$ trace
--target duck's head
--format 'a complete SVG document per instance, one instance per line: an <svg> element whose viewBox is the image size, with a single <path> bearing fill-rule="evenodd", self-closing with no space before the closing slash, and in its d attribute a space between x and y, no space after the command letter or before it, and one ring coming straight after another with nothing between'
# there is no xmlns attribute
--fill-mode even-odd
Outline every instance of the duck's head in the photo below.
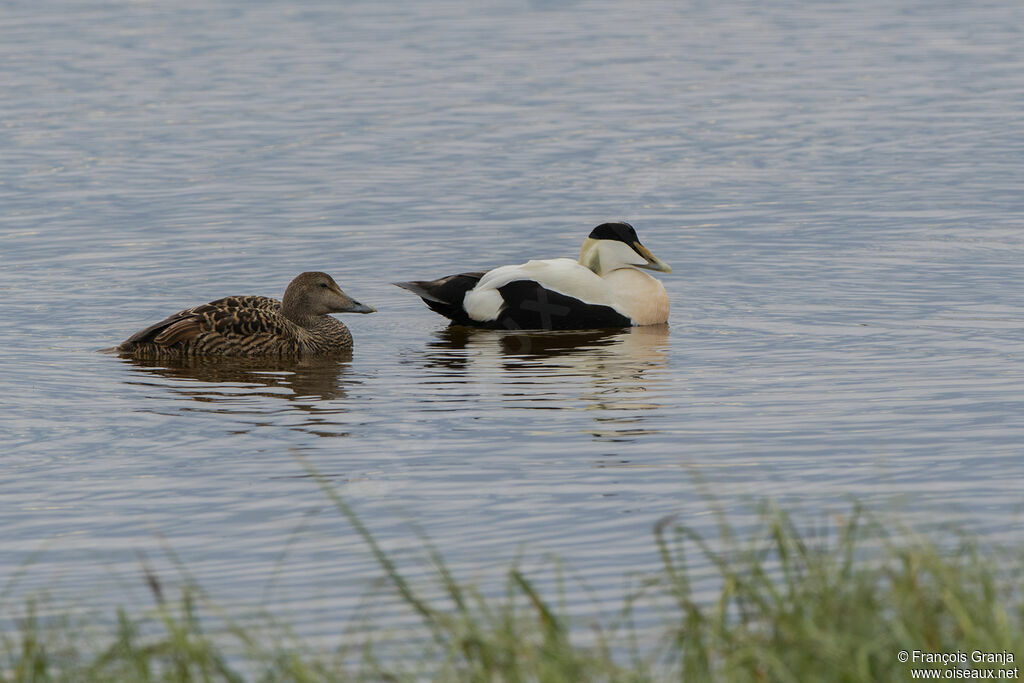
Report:
<svg viewBox="0 0 1024 683"><path fill-rule="evenodd" d="M305 272L296 277L289 285L282 300L282 308L286 316L290 318L316 316L332 313L352 312L357 313L371 313L377 310L353 299L343 292L331 276L322 272Z"/></svg>
<svg viewBox="0 0 1024 683"><path fill-rule="evenodd" d="M639 241L634 228L630 224L623 222L601 224L594 228L583 244L580 252L579 263L601 276L620 268L629 267L643 268L668 273L673 272L670 267L652 254L650 250L643 246Z"/></svg>

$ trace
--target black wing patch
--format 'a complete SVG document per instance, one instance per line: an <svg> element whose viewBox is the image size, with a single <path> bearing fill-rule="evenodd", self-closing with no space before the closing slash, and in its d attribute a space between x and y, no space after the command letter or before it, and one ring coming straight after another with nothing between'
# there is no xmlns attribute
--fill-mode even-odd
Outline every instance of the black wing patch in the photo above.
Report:
<svg viewBox="0 0 1024 683"><path fill-rule="evenodd" d="M517 280L497 288L506 304L497 320L489 323L488 327L512 329L556 330L589 329L632 326L631 320L609 306L590 304L545 288L533 280Z"/></svg>

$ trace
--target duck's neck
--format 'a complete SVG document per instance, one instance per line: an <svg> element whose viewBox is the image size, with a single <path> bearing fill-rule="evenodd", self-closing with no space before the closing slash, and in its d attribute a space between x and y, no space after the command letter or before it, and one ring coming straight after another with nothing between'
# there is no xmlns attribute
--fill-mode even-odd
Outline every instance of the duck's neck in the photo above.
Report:
<svg viewBox="0 0 1024 683"><path fill-rule="evenodd" d="M305 298L290 291L286 291L281 304L281 313L289 320L297 325L305 328L309 328L316 323L317 319L321 317L311 313L309 305Z"/></svg>
<svg viewBox="0 0 1024 683"><path fill-rule="evenodd" d="M610 243L605 240L599 240L587 237L581 248L578 262L592 271L601 278L618 269L631 267L631 264L624 262L616 247L617 243Z"/></svg>
<svg viewBox="0 0 1024 683"><path fill-rule="evenodd" d="M587 237L581 248L578 262L592 271L599 276L603 275L601 264L600 249L600 245L598 241Z"/></svg>

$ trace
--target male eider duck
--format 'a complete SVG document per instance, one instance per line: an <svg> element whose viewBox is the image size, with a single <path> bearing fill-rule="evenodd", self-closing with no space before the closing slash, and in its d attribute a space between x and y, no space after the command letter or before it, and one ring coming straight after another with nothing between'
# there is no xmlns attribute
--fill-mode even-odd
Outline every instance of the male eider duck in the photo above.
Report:
<svg viewBox="0 0 1024 683"><path fill-rule="evenodd" d="M286 289L282 301L260 296L232 296L181 311L136 333L116 348L117 352L144 359L189 358L205 356L224 357L311 357L347 352L352 348L352 337L346 326L328 314L345 312L372 313L375 309L355 301L343 292L330 276L321 272L305 272L294 279Z"/></svg>
<svg viewBox="0 0 1024 683"><path fill-rule="evenodd" d="M666 323L669 315L669 299L662 283L637 268L670 273L672 269L640 243L633 227L626 222L597 225L583 243L578 260L563 258L529 261L524 264L499 267L489 271L458 274L432 281L417 281L393 283L420 296L431 309L449 318L453 324L512 329L583 329L648 325Z"/></svg>

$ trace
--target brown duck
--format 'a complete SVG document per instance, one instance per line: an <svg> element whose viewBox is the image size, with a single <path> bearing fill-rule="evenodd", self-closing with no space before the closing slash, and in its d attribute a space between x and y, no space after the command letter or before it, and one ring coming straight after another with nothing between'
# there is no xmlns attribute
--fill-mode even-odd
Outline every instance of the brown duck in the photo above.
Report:
<svg viewBox="0 0 1024 683"><path fill-rule="evenodd" d="M320 272L306 272L295 278L288 286L281 301L261 296L231 296L181 311L133 335L116 348L117 352L140 358L188 358L202 356L235 357L306 357L345 353L352 349L352 336L345 325L328 314L346 312L371 313L376 310L347 296L328 274Z"/></svg>

